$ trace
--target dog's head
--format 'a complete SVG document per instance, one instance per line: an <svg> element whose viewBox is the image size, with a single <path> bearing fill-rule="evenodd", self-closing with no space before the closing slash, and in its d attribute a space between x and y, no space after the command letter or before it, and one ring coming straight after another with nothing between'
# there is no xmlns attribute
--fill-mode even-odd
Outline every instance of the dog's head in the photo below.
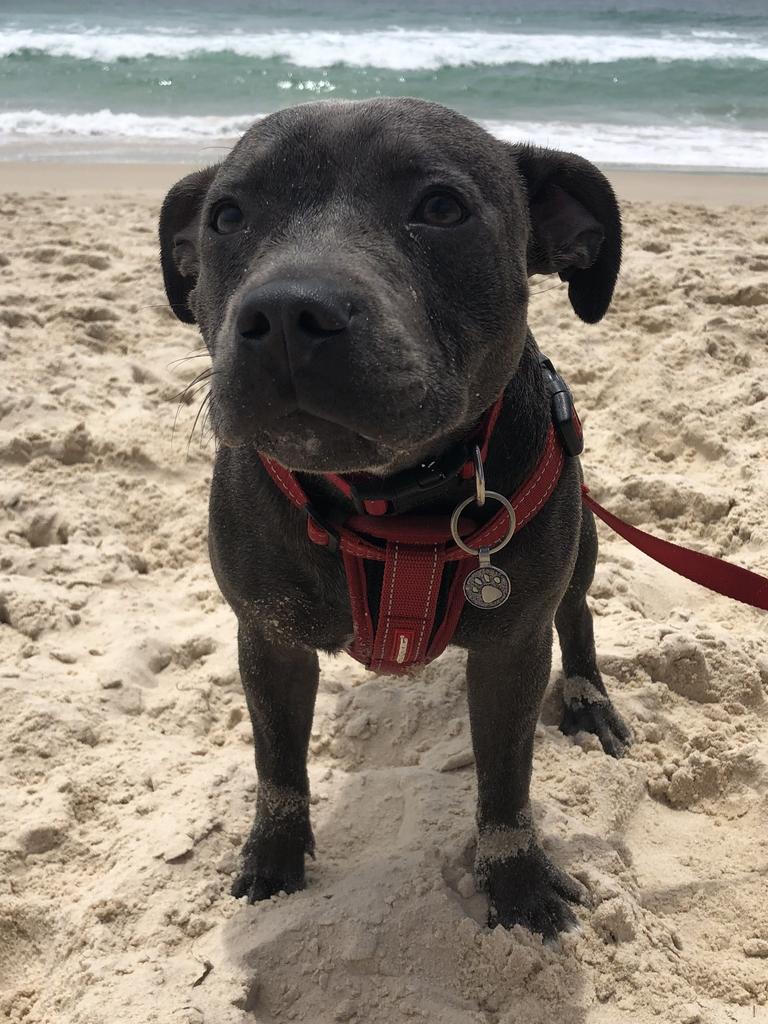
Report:
<svg viewBox="0 0 768 1024"><path fill-rule="evenodd" d="M221 164L189 175L168 192L160 217L161 258L168 300L180 320L198 323L213 360L212 421L220 444L253 446L291 468L308 471L394 471L442 449L449 439L468 429L493 402L516 370L525 342L529 274L558 272L568 282L572 308L587 322L599 321L609 305L619 268L621 244L619 211L610 185L594 166L573 154L502 143L463 116L438 105L414 99L379 99L370 101L313 103L281 111L253 125Z"/></svg>

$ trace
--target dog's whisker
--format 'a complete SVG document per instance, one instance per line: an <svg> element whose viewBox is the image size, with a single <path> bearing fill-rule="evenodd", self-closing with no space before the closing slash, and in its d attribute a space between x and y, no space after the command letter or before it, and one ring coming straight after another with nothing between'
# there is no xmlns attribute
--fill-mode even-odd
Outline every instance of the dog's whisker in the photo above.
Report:
<svg viewBox="0 0 768 1024"><path fill-rule="evenodd" d="M211 436L214 441L214 449L215 453L218 453L220 446L218 440L218 434L216 426L217 412L215 395L211 394L208 406L207 414L211 427Z"/></svg>
<svg viewBox="0 0 768 1024"><path fill-rule="evenodd" d="M183 405L188 404L180 400L177 404L172 427L171 443L173 444L174 439L179 416ZM193 402L199 391L190 397Z"/></svg>
<svg viewBox="0 0 768 1024"><path fill-rule="evenodd" d="M563 286L562 282L557 284L549 285L550 286L528 291L530 296L537 295L545 293L549 291L556 290L561 290Z"/></svg>
<svg viewBox="0 0 768 1024"><path fill-rule="evenodd" d="M210 400L210 392L208 392L203 399L199 407L188 438L187 447L187 456L189 453L189 449L199 420L201 415L206 408ZM201 434L201 441L202 439L202 432Z"/></svg>
<svg viewBox="0 0 768 1024"><path fill-rule="evenodd" d="M207 349L203 349L197 350L191 354L176 359L165 365L169 368L191 360L203 358L209 356Z"/></svg>
<svg viewBox="0 0 768 1024"><path fill-rule="evenodd" d="M179 404L182 405L191 405L198 397L201 394L209 389L207 382L203 382L193 391L187 390L185 393L185 399L187 400L182 399Z"/></svg>
<svg viewBox="0 0 768 1024"><path fill-rule="evenodd" d="M201 391L210 387L209 381L216 372L212 367L208 367L194 378L173 400L177 402L176 410L172 427L171 444L174 441L176 428L182 405L191 403ZM191 391L196 385L200 385L195 391ZM187 402L187 395L189 398Z"/></svg>
<svg viewBox="0 0 768 1024"><path fill-rule="evenodd" d="M153 308L186 308L185 304L181 303L173 303L166 301L154 304L144 304L136 308L139 310Z"/></svg>
<svg viewBox="0 0 768 1024"><path fill-rule="evenodd" d="M199 384L204 384L214 376L216 371L211 367L207 367L184 387L178 395L174 396L172 400L182 402L190 391Z"/></svg>
<svg viewBox="0 0 768 1024"><path fill-rule="evenodd" d="M178 418L180 414L183 402L179 400L176 406L176 409L172 426L171 440L171 444L173 445Z"/></svg>
<svg viewBox="0 0 768 1024"><path fill-rule="evenodd" d="M178 401L177 405L172 428L172 443L175 436L175 432L179 416L183 405L187 405L192 404L195 400L202 392L206 391L210 392L207 384L204 384L190 395L189 401L185 402L183 399Z"/></svg>
<svg viewBox="0 0 768 1024"><path fill-rule="evenodd" d="M211 416L212 396L210 392L209 392L200 431L201 437L200 443L201 447L207 444L213 436L213 430L211 426ZM205 432L208 427L211 427L211 431L207 439L205 437Z"/></svg>

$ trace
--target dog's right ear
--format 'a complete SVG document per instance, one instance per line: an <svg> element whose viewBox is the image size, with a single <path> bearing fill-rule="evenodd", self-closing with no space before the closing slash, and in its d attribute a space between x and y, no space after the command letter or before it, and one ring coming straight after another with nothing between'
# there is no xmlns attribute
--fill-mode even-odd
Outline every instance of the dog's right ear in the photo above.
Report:
<svg viewBox="0 0 768 1024"><path fill-rule="evenodd" d="M200 223L200 211L208 189L218 169L219 164L187 175L172 187L166 196L161 209L159 224L160 254L166 294L172 310L179 319L186 323L195 323L195 316L189 304L189 297L196 284L199 267L198 239Z"/></svg>

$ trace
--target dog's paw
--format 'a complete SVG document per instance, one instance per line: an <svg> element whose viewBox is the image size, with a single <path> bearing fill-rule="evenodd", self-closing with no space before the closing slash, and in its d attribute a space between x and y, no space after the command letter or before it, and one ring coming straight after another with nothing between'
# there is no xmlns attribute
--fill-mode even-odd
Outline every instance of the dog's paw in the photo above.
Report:
<svg viewBox="0 0 768 1024"><path fill-rule="evenodd" d="M489 926L493 928L500 925L508 929L518 924L552 942L560 933L578 928L578 923L569 903L584 905L587 901L587 893L583 886L553 864L538 845L534 844L526 850L505 858L482 861L477 866L478 880L489 896Z"/></svg>
<svg viewBox="0 0 768 1024"><path fill-rule="evenodd" d="M616 758L624 756L632 743L631 731L616 710L609 697L602 693L588 680L576 677L563 681L563 699L564 705L559 727L565 735L574 735L579 732L588 732L597 736L605 753Z"/></svg>
<svg viewBox="0 0 768 1024"><path fill-rule="evenodd" d="M267 831L257 822L243 848L241 869L231 888L231 894L236 898L247 897L249 903L265 900L280 892L294 893L305 888L304 861L306 852L314 857L314 841L309 827L305 830L293 830L289 832Z"/></svg>

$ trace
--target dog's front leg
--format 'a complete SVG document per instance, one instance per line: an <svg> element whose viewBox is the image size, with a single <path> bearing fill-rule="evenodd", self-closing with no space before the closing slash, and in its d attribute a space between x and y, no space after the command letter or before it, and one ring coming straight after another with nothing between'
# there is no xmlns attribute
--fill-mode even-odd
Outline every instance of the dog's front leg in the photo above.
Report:
<svg viewBox="0 0 768 1024"><path fill-rule="evenodd" d="M249 902L265 899L280 891L294 892L304 887L304 855L314 853L314 843L309 816L309 790L306 761L319 673L317 654L302 648L279 646L266 639L258 628L241 620L238 633L239 665L253 729L258 785L255 821L243 849L242 869L231 890L235 897L247 895Z"/></svg>
<svg viewBox="0 0 768 1024"><path fill-rule="evenodd" d="M489 924L511 927L518 923L550 940L576 921L566 901L583 903L585 890L549 860L539 844L532 819L529 800L534 734L551 662L552 626L513 644L502 644L470 652L467 666L470 722L476 762L478 789L477 821L478 841L475 869L478 883L489 895Z"/></svg>

